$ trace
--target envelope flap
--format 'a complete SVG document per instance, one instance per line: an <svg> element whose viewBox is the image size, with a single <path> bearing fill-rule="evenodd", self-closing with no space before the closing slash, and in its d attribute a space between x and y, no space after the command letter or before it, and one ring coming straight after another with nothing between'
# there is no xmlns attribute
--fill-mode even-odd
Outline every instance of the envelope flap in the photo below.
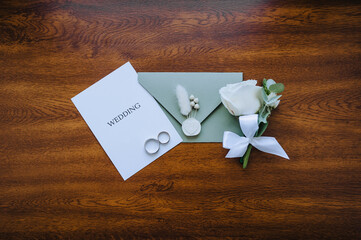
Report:
<svg viewBox="0 0 361 240"><path fill-rule="evenodd" d="M189 95L192 94L199 99L200 108L197 112L195 118L201 122L209 116L217 107L221 102L219 94L219 89L229 83L236 83L242 81L242 73L212 73L208 72L202 73L165 72L138 72L138 81L175 119L181 124L186 118L180 112L175 91L177 85L179 84L186 88Z"/></svg>

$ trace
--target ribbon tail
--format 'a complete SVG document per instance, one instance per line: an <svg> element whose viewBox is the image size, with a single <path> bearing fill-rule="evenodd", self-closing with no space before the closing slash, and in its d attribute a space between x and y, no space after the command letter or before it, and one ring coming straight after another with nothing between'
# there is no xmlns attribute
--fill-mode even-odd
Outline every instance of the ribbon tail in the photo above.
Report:
<svg viewBox="0 0 361 240"><path fill-rule="evenodd" d="M289 160L289 158L285 151L274 137L256 137L251 140L251 144L256 148L261 151L279 156L285 158Z"/></svg>
<svg viewBox="0 0 361 240"><path fill-rule="evenodd" d="M229 149L231 150L227 153L226 158L231 158L242 157L245 153L247 149L247 147L249 143L249 139L244 137L241 137L234 133L232 132L226 131L224 132L223 141L223 148Z"/></svg>
<svg viewBox="0 0 361 240"><path fill-rule="evenodd" d="M241 140L242 137L234 133L229 131L225 131L223 137L223 148L228 149L230 149Z"/></svg>
<svg viewBox="0 0 361 240"><path fill-rule="evenodd" d="M244 141L240 142L236 145L230 149L225 157L226 158L235 158L244 156L245 153L249 144L249 142L247 141Z"/></svg>

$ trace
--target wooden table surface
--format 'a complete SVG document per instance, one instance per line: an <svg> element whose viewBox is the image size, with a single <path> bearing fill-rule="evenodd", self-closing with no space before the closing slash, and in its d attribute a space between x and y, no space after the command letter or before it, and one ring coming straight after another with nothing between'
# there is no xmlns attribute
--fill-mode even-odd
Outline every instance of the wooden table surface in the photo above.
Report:
<svg viewBox="0 0 361 240"><path fill-rule="evenodd" d="M360 117L361 105L361 5L355 1L242 1L235 0L183 1L93 1L89 0L65 1L6 1L0 4L0 239L143 239L213 238L264 239L361 239L361 149L360 145L361 123ZM137 71L222 72L244 72L245 79L272 78L286 85L280 106L273 113L265 135L276 137L290 157L290 161L256 150L252 151L248 168L244 171L237 159L225 159L226 150L218 143L196 144L181 144L124 182L69 99L129 60Z"/></svg>

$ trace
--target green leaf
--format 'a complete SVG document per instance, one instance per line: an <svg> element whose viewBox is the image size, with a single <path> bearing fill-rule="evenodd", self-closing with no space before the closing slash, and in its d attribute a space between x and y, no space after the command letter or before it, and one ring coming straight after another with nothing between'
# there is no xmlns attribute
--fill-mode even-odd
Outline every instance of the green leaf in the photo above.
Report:
<svg viewBox="0 0 361 240"><path fill-rule="evenodd" d="M268 122L266 123L261 122L259 125L259 128L255 136L258 137L262 136L268 126Z"/></svg>
<svg viewBox="0 0 361 240"><path fill-rule="evenodd" d="M268 106L264 105L263 105L259 111L258 116L258 123L260 124L262 122L267 123L265 122L268 122L263 120L267 120L262 117L260 116L264 116L264 112L266 111L266 107Z"/></svg>
<svg viewBox="0 0 361 240"><path fill-rule="evenodd" d="M267 83L267 79L264 78L263 81L263 86L266 87Z"/></svg>
<svg viewBox="0 0 361 240"><path fill-rule="evenodd" d="M280 93L284 91L284 85L281 83L275 83L277 84L270 85L269 90L272 92L276 93Z"/></svg>
<svg viewBox="0 0 361 240"><path fill-rule="evenodd" d="M269 95L271 93L268 88L267 85L267 81L265 78L263 81L263 90L265 91L266 95Z"/></svg>
<svg viewBox="0 0 361 240"><path fill-rule="evenodd" d="M283 95L276 95L276 96L272 98L267 101L266 100L266 105L268 105L272 104L278 100L279 100L279 98Z"/></svg>
<svg viewBox="0 0 361 240"><path fill-rule="evenodd" d="M266 85L267 88L269 89L271 85L273 85L277 83L272 79L268 79Z"/></svg>
<svg viewBox="0 0 361 240"><path fill-rule="evenodd" d="M261 116L260 114L259 119L259 123L264 122L262 123L267 123L267 115L263 115Z"/></svg>
<svg viewBox="0 0 361 240"><path fill-rule="evenodd" d="M270 114L271 114L271 110L270 107L269 107L265 105L261 108L261 109L258 116L258 121L259 123L264 122L262 123L267 123L267 119Z"/></svg>
<svg viewBox="0 0 361 240"><path fill-rule="evenodd" d="M268 97L266 92L264 88L262 90L262 97L264 102L267 102L268 101Z"/></svg>

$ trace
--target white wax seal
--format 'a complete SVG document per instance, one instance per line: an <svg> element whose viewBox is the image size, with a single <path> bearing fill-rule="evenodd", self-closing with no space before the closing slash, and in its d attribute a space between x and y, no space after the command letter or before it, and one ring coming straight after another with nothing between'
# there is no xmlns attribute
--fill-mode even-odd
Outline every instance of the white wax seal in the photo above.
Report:
<svg viewBox="0 0 361 240"><path fill-rule="evenodd" d="M182 127L183 133L187 136L195 136L199 134L201 130L201 125L199 121L194 118L188 118L182 123Z"/></svg>

